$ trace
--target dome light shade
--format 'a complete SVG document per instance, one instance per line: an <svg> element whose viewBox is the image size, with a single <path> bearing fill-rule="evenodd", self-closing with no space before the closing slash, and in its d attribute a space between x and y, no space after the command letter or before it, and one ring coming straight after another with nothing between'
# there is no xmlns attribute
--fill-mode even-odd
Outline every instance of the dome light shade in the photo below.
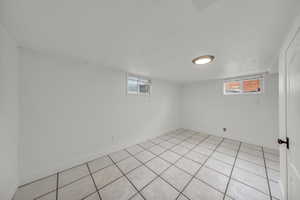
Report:
<svg viewBox="0 0 300 200"><path fill-rule="evenodd" d="M204 56L200 56L192 60L193 63L196 64L207 64L213 61L215 57L211 55L206 55Z"/></svg>

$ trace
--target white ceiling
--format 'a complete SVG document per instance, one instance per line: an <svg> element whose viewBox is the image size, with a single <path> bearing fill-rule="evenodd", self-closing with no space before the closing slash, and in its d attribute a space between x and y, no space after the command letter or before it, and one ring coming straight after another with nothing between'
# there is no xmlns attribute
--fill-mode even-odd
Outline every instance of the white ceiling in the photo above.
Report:
<svg viewBox="0 0 300 200"><path fill-rule="evenodd" d="M25 0L0 0L0 21L14 36L21 46L30 48L78 58L107 67L112 67L131 72L158 78L179 81L191 81L226 77L266 71L267 70L276 71L276 57L282 41L297 10L299 11L299 0ZM204 54L216 55L216 59L211 65L193 65L191 59Z"/></svg>

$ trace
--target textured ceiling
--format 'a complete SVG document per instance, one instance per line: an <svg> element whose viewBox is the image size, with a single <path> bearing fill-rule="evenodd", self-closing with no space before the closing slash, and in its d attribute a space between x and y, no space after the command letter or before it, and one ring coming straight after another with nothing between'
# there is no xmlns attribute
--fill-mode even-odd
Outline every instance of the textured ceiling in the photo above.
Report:
<svg viewBox="0 0 300 200"><path fill-rule="evenodd" d="M295 0L28 0L24 1L16 0L0 0L0 21L17 40L20 46L85 60L103 67L111 67L138 74L164 79L184 82L229 77L251 73L262 72L267 70L276 71L276 58L279 48L297 10L299 11L299 1ZM191 59L204 54L212 54L217 57L213 63L206 65L195 65L191 64Z"/></svg>

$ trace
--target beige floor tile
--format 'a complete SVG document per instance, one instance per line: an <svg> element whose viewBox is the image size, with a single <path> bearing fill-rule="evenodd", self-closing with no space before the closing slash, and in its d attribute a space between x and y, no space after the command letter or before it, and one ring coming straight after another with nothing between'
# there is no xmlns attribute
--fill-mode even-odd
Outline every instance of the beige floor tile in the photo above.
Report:
<svg viewBox="0 0 300 200"><path fill-rule="evenodd" d="M139 144L139 145L145 149L148 149L154 146L155 144L150 141L145 141L147 142L143 142Z"/></svg>
<svg viewBox="0 0 300 200"><path fill-rule="evenodd" d="M31 200L35 198L39 197L52 191L54 191L56 190L57 180L57 176L55 175L48 177L24 186L19 188L18 189L15 195L14 200Z"/></svg>
<svg viewBox="0 0 300 200"><path fill-rule="evenodd" d="M175 153L170 151L168 151L164 152L164 153L160 155L160 157L167 161L171 163L175 163L180 157L179 155Z"/></svg>
<svg viewBox="0 0 300 200"><path fill-rule="evenodd" d="M280 180L280 172L279 171L268 168L267 169L269 179L275 182L279 182Z"/></svg>
<svg viewBox="0 0 300 200"><path fill-rule="evenodd" d="M53 192L52 192L43 196L36 199L37 200L56 200L56 191L55 191Z"/></svg>
<svg viewBox="0 0 300 200"><path fill-rule="evenodd" d="M104 168L113 164L113 163L109 157L105 156L104 156L100 158L92 161L88 163L90 169L92 173L96 171Z"/></svg>
<svg viewBox="0 0 300 200"><path fill-rule="evenodd" d="M233 165L235 160L235 157L234 157L224 154L217 152L216 152L212 154L212 158L219 160L230 165Z"/></svg>
<svg viewBox="0 0 300 200"><path fill-rule="evenodd" d="M163 173L161 175L162 178L166 180L166 181L172 185L177 189L180 191L181 191L191 178L192 176L180 169L176 167L173 166L171 167Z"/></svg>
<svg viewBox="0 0 300 200"><path fill-rule="evenodd" d="M150 161L146 163L147 166L158 174L162 173L164 170L168 168L171 164L158 157L155 158Z"/></svg>
<svg viewBox="0 0 300 200"><path fill-rule="evenodd" d="M145 151L141 152L135 155L136 158L143 163L145 163L155 157L156 156L152 153L148 151Z"/></svg>
<svg viewBox="0 0 300 200"><path fill-rule="evenodd" d="M89 175L89 172L86 164L76 167L72 168L59 173L59 187L62 187L66 185L83 177Z"/></svg>
<svg viewBox="0 0 300 200"><path fill-rule="evenodd" d="M137 192L134 188L124 176L116 181L100 190L100 194L102 198L102 200L127 200L131 197Z"/></svg>
<svg viewBox="0 0 300 200"><path fill-rule="evenodd" d="M183 146L179 145L176 146L171 149L171 150L176 153L180 155L182 155L186 154L189 150L189 149Z"/></svg>
<svg viewBox="0 0 300 200"><path fill-rule="evenodd" d="M141 165L142 165L142 163L133 157L128 157L130 158L126 158L126 159L121 161L118 163L117 164L118 166L125 174Z"/></svg>
<svg viewBox="0 0 300 200"><path fill-rule="evenodd" d="M167 149L160 147L162 146L157 145L152 147L149 149L150 152L156 155L158 155L165 151Z"/></svg>
<svg viewBox="0 0 300 200"><path fill-rule="evenodd" d="M203 167L198 173L196 177L210 185L215 188L224 193L229 179L230 178L220 173L206 167Z"/></svg>
<svg viewBox="0 0 300 200"><path fill-rule="evenodd" d="M188 200L188 198L187 198L183 195L181 194L178 198L177 200Z"/></svg>
<svg viewBox="0 0 300 200"><path fill-rule="evenodd" d="M270 182L271 192L274 199L278 200L280 196L280 190L278 185L279 177L279 158L278 149L269 149L258 146L216 136L211 136L193 131L180 129L141 143L99 158L82 165L63 171L59 173L58 182L59 190L56 194L57 178L56 174L20 188L17 192L14 200L55 200L58 194L58 200L100 200L96 187L98 188L103 200L128 200L153 200L176 200L215 200L222 199L236 158L236 164L224 200L259 200L269 199L269 189L266 176L265 161L267 166L267 172ZM89 173L89 168L92 173L95 183ZM136 188L141 191L137 193ZM182 194L178 192L184 190Z"/></svg>
<svg viewBox="0 0 300 200"><path fill-rule="evenodd" d="M102 187L111 182L117 179L122 176L122 174L119 169L115 166L114 165L109 167L108 167L97 172L93 174L93 177L97 186L98 189L102 188Z"/></svg>
<svg viewBox="0 0 300 200"><path fill-rule="evenodd" d="M265 153L273 154L279 156L279 148L275 149L267 148L268 147L263 147Z"/></svg>
<svg viewBox="0 0 300 200"><path fill-rule="evenodd" d="M206 148L213 150L217 147L217 144L207 143L203 142L197 146L201 147Z"/></svg>
<svg viewBox="0 0 300 200"><path fill-rule="evenodd" d="M119 151L112 153L109 155L114 162L118 162L128 157L130 157L130 154L124 150L120 150L122 151Z"/></svg>
<svg viewBox="0 0 300 200"><path fill-rule="evenodd" d="M230 156L235 157L237 153L237 150L236 149L232 149L220 146L220 147L217 148L216 151Z"/></svg>
<svg viewBox="0 0 300 200"><path fill-rule="evenodd" d="M144 200L142 196L138 193L136 194L131 198L129 199L132 200Z"/></svg>
<svg viewBox="0 0 300 200"><path fill-rule="evenodd" d="M243 160L239 159L237 159L236 164L235 166L243 169L247 170L252 173L263 177L266 177L265 167L263 167L259 165Z"/></svg>
<svg viewBox="0 0 300 200"><path fill-rule="evenodd" d="M159 138L153 138L155 139L151 139L151 142L155 144L158 144L164 141L165 140L163 140Z"/></svg>
<svg viewBox="0 0 300 200"><path fill-rule="evenodd" d="M154 181L141 191L147 200L173 200L178 196L179 192L178 192L172 187L160 178L158 178L154 180Z"/></svg>
<svg viewBox="0 0 300 200"><path fill-rule="evenodd" d="M234 180L231 180L229 184L228 190L227 193L228 196L231 197L236 200L268 200L270 199L269 196L250 187L238 182Z"/></svg>
<svg viewBox="0 0 300 200"><path fill-rule="evenodd" d="M263 158L263 154L262 151L258 151L250 149L244 148L243 150L241 147L240 152L242 152L247 153L251 155L256 156Z"/></svg>
<svg viewBox="0 0 300 200"><path fill-rule="evenodd" d="M247 153L241 152L239 152L238 157L238 158L249 161L250 162L260 165L264 167L264 161L263 157L260 157L252 155Z"/></svg>
<svg viewBox="0 0 300 200"><path fill-rule="evenodd" d="M176 138L173 138L169 140L167 141L176 145L182 142L182 141Z"/></svg>
<svg viewBox="0 0 300 200"><path fill-rule="evenodd" d="M175 147L175 145L166 141L161 143L158 145L166 149L168 149L172 148L174 145Z"/></svg>
<svg viewBox="0 0 300 200"><path fill-rule="evenodd" d="M197 144L192 144L186 141L185 141L180 144L180 145L185 147L189 149L191 149L195 147L196 145Z"/></svg>
<svg viewBox="0 0 300 200"><path fill-rule="evenodd" d="M194 178L184 191L183 193L189 198L192 200L222 200L224 195L220 192L216 190L204 183Z"/></svg>
<svg viewBox="0 0 300 200"><path fill-rule="evenodd" d="M184 156L192 160L202 164L207 160L208 156L204 155L194 151L192 151L190 152Z"/></svg>
<svg viewBox="0 0 300 200"><path fill-rule="evenodd" d="M79 200L91 194L96 191L96 189L91 177L89 176L86 177L77 181L58 190L58 200Z"/></svg>
<svg viewBox="0 0 300 200"><path fill-rule="evenodd" d="M194 175L201 166L201 164L195 162L189 159L183 157L179 160L178 161L175 165L181 169L182 169L192 175Z"/></svg>
<svg viewBox="0 0 300 200"><path fill-rule="evenodd" d="M125 149L130 153L134 155L140 152L144 151L144 149L138 145L133 145L135 146L132 146Z"/></svg>
<svg viewBox="0 0 300 200"><path fill-rule="evenodd" d="M199 146L196 147L192 150L198 153L202 153L201 154L209 156L211 153L212 155L213 150L211 149L206 148Z"/></svg>
<svg viewBox="0 0 300 200"><path fill-rule="evenodd" d="M264 153L265 159L275 161L275 162L279 162L280 160L280 159L279 155L276 155L264 152L266 153Z"/></svg>
<svg viewBox="0 0 300 200"><path fill-rule="evenodd" d="M245 143L242 143L241 145L241 149L246 149L244 148L249 149L250 149L258 151L262 151L262 147L257 145Z"/></svg>
<svg viewBox="0 0 300 200"><path fill-rule="evenodd" d="M131 182L135 185L138 190L140 190L141 189L156 177L158 176L155 174L150 170L144 166L142 166L130 172L127 176Z"/></svg>
<svg viewBox="0 0 300 200"><path fill-rule="evenodd" d="M267 179L256 175L245 170L238 168L234 168L233 172L232 177L233 178L237 180L253 187L265 193L265 194L269 194L268 183L267 184Z"/></svg>
<svg viewBox="0 0 300 200"><path fill-rule="evenodd" d="M220 144L219 147L220 147L233 150L237 151L239 147L239 144L233 144L224 142Z"/></svg>
<svg viewBox="0 0 300 200"><path fill-rule="evenodd" d="M271 169L279 171L280 169L280 163L278 162L273 161L269 160L266 160L266 164L267 168L271 168Z"/></svg>
<svg viewBox="0 0 300 200"><path fill-rule="evenodd" d="M100 200L98 192L96 192L90 195L84 199L82 200Z"/></svg>
<svg viewBox="0 0 300 200"><path fill-rule="evenodd" d="M219 172L224 174L225 175L229 176L231 172L232 168L232 166L221 161L211 158L206 162L205 166L206 166L215 170Z"/></svg>
<svg viewBox="0 0 300 200"><path fill-rule="evenodd" d="M276 198L279 199L281 199L281 192L279 182L270 181L270 185L271 195Z"/></svg>

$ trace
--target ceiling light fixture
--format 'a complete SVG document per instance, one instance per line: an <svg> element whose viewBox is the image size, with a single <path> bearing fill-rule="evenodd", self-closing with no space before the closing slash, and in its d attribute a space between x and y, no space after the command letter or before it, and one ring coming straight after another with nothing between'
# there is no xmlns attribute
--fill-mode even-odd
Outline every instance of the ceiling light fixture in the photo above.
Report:
<svg viewBox="0 0 300 200"><path fill-rule="evenodd" d="M200 56L192 60L193 64L207 64L213 61L215 57L211 55L207 55L203 56Z"/></svg>

